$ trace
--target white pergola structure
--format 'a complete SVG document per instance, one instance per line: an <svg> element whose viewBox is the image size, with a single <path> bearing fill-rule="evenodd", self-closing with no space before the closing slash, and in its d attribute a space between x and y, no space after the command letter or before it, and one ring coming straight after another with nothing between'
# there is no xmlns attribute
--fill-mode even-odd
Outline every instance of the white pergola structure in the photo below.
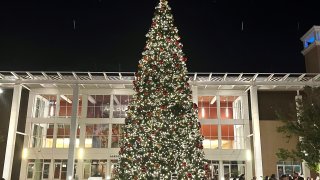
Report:
<svg viewBox="0 0 320 180"><path fill-rule="evenodd" d="M73 89L74 98L73 102L78 102L79 89L94 88L110 89L111 88L133 88L132 82L135 78L133 72L26 72L0 71L0 88L14 88L13 95L7 142L4 166L3 171L3 177L6 179L11 179L12 166L19 113L22 86L29 90L40 88L69 88ZM258 177L263 177L259 119L258 99L257 90L278 90L299 91L305 86L310 86L315 87L320 86L320 74L292 73L189 73L190 82L195 93L198 89L217 90L235 90L250 91L250 95L252 119L252 126L254 147L255 175ZM73 177L73 169L77 121L77 116L78 103L72 103L71 131L75 133L70 134L70 145L68 153L68 168L67 177ZM197 98L193 97L195 103Z"/></svg>

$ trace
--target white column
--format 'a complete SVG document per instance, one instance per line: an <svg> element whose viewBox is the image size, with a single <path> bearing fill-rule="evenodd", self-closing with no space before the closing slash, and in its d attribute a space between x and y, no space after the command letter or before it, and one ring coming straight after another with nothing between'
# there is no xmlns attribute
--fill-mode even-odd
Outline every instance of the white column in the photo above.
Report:
<svg viewBox="0 0 320 180"><path fill-rule="evenodd" d="M219 172L218 177L219 175L219 180L223 180L224 178L224 171L223 162L221 159L219 162Z"/></svg>
<svg viewBox="0 0 320 180"><path fill-rule="evenodd" d="M192 95L193 103L196 103L198 106L198 86L192 86Z"/></svg>
<svg viewBox="0 0 320 180"><path fill-rule="evenodd" d="M72 108L72 112L70 128L70 142L68 152L67 172L67 180L73 179L74 171L75 150L76 143L77 125L78 114L79 98L79 88L77 84L73 86L73 95Z"/></svg>
<svg viewBox="0 0 320 180"><path fill-rule="evenodd" d="M33 107L35 98L35 94L31 91L29 93L28 105L27 116L25 128L25 132L27 135L28 136L24 136L24 148L28 148L29 151L30 143L31 127L31 123L30 118L32 118L33 114ZM19 179L22 180L26 179L27 175L27 158L23 159L23 157L21 161L20 171L20 175Z"/></svg>
<svg viewBox="0 0 320 180"><path fill-rule="evenodd" d="M251 85L250 90L251 107L252 121L253 139L254 159L255 171L255 175L257 178L258 179L263 179L263 168L262 163L261 144L260 133L259 114L258 103L257 86L252 86Z"/></svg>
<svg viewBox="0 0 320 180"><path fill-rule="evenodd" d="M14 85L13 95L12 102L10 118L6 147L5 158L3 169L3 177L7 180L11 179L12 166L13 162L15 145L17 127L19 115L20 104L21 96L22 86L18 85Z"/></svg>
<svg viewBox="0 0 320 180"><path fill-rule="evenodd" d="M252 158L251 141L250 130L249 119L249 115L248 96L246 95L241 97L243 114L244 124L244 137L242 138L245 138L245 148L247 152L246 153L246 160L245 179L249 179L249 180L253 178L252 165Z"/></svg>

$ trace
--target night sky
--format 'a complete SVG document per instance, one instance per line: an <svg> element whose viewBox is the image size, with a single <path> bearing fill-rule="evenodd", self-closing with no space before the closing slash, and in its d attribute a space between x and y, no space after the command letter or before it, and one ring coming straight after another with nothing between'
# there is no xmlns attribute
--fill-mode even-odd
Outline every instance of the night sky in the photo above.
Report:
<svg viewBox="0 0 320 180"><path fill-rule="evenodd" d="M18 1L14 0L1 0L0 5L0 71L14 70L29 71L123 71L135 72L146 41L145 35L150 27L154 9L157 4L158 0L67 0L60 1L50 0L37 1L33 0ZM189 59L187 63L189 72L305 72L304 59L301 53L302 45L300 38L306 31L314 25L320 25L320 16L315 7L317 1L304 0L296 1L274 0L169 0L170 5L184 46L183 50ZM240 28L243 20L245 29Z"/></svg>

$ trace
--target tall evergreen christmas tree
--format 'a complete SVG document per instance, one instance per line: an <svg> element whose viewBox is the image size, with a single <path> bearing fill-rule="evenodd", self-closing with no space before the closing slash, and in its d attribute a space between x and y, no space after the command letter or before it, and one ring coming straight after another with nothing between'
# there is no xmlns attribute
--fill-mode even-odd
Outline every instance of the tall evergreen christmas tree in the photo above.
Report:
<svg viewBox="0 0 320 180"><path fill-rule="evenodd" d="M180 39L177 28L173 24L173 17L169 6L167 0L161 0L156 9L151 28L146 36L148 38L142 58L139 62L137 74L135 74L134 89L136 92L128 109L119 155L119 162L115 169L115 179L125 180L134 179L204 179L205 171L208 167L204 159L202 140L203 140L199 130L200 126L198 122L197 105L192 102L192 94L188 80L186 64L187 59L182 51L182 45L179 41Z"/></svg>

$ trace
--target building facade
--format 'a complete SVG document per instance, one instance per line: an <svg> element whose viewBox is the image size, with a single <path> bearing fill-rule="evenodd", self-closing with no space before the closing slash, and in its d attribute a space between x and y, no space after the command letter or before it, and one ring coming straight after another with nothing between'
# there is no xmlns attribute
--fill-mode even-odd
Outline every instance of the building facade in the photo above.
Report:
<svg viewBox="0 0 320 180"><path fill-rule="evenodd" d="M0 86L5 91L12 91L9 115L3 117L8 124L2 176L6 179L18 179L22 180L37 179L87 179L91 177L101 177L105 179L112 179L114 166L117 162L119 147L119 142L126 115L126 110L134 94L132 82L134 78L134 73L82 72L0 72ZM266 175L276 174L277 176L299 172L306 177L310 177L310 172L304 162L282 162L274 155L279 148L295 149L296 140L288 144L281 134L277 133L276 128L282 124L275 116L275 111L294 103L296 98L300 98L300 92L304 86L320 87L320 68L314 69L320 61L320 54L317 54L320 43L319 28L313 27L302 39L305 48L302 53L306 56L307 73L276 74L272 73L259 74L241 73L189 73L193 96L193 101L198 104L198 116L201 127L201 133L204 137L203 145L206 159L210 165L209 178L224 180L231 179L245 173L246 180L256 176L260 179Z"/></svg>

